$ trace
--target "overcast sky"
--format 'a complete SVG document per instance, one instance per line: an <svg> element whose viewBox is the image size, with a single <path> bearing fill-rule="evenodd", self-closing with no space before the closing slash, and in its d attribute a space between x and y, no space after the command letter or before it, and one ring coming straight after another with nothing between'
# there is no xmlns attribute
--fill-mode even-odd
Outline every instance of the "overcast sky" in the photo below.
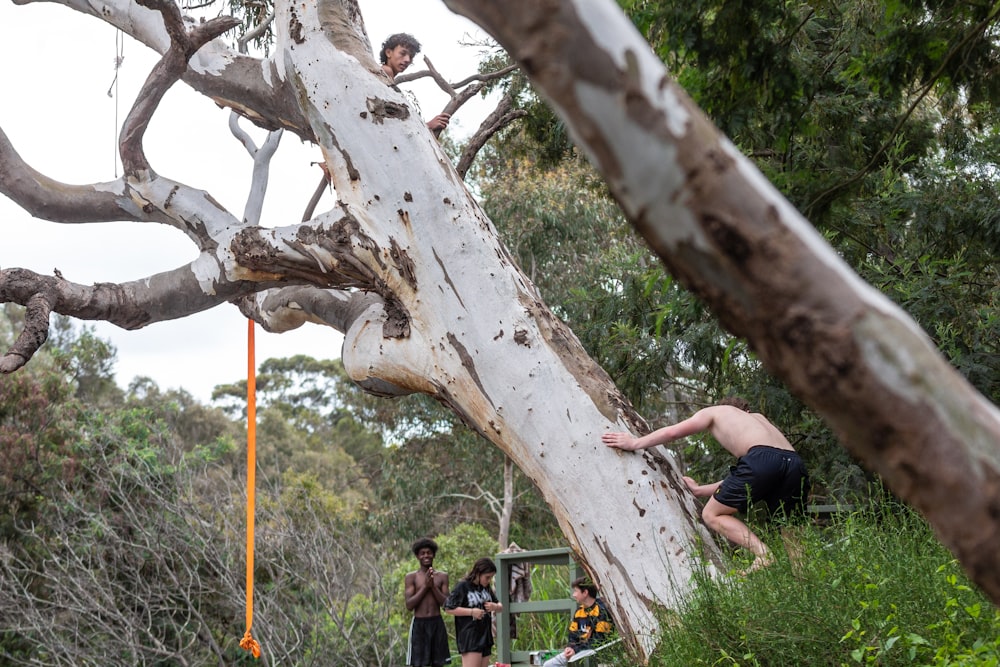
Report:
<svg viewBox="0 0 1000 667"><path fill-rule="evenodd" d="M36 169L62 182L78 184L113 180L122 174L116 155L116 132L156 58L151 50L121 36L111 27L60 5L44 2L21 6L0 0L0 23L5 29L0 43L0 124L22 157ZM49 276L57 267L66 279L82 284L133 280L188 263L196 256L194 245L180 232L164 225L128 223L68 225L36 220L0 195L0 268L24 267ZM210 311L130 332L104 323L94 323L98 334L117 346L117 382L124 387L139 374L153 378L162 389L182 387L206 402L214 386L246 377L246 320L232 305L224 304ZM158 173L207 191L236 215L242 215L252 166L246 153L228 131L228 113L180 83L170 91L154 117L146 142L147 156ZM423 44L423 52L450 81L458 80L474 72L478 50L458 45L467 37L484 38L483 32L468 21L449 12L439 0L359 0L374 50L391 32L412 32ZM264 226L286 225L298 221L317 183L319 150L286 133L271 168L271 180L263 215ZM334 329L307 324L277 336L257 329L256 361L304 353L317 358L339 358L343 339ZM439 111L448 100L427 78L404 86L416 93L425 118ZM450 131L461 137L474 129L485 113L480 103L457 116ZM318 208L329 208L333 198L328 194ZM410 70L424 68L420 59ZM114 61L123 56L117 73Z"/></svg>

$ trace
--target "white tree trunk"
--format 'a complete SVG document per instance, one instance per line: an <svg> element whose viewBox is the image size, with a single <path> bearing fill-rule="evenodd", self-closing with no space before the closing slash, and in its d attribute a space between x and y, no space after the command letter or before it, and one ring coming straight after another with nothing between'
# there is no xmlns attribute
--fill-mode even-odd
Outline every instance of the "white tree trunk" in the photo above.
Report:
<svg viewBox="0 0 1000 667"><path fill-rule="evenodd" d="M357 222L352 255L376 271L382 297L399 301L397 318L408 326L407 335L385 335L402 330L381 304L374 305L348 327L343 353L344 364L354 381L384 393L423 391L439 399L504 451L537 486L553 510L569 542L601 584L625 632L651 645L656 632L656 605L672 606L688 589L700 556L699 542L712 543L672 461L658 454L623 455L600 444L602 431L638 425L623 418L624 401L605 373L586 355L575 336L549 312L524 274L516 267L488 221L419 117L378 113L405 105L405 99L333 48L322 32L302 29L294 43L280 42L287 77L297 89L314 91L304 112L314 127L330 128L331 137L320 136L342 208L318 219L322 225L346 215ZM305 27L315 19L308 6L296 8L295 18ZM278 9L278 24L293 19ZM330 85L329 70L338 72L337 85ZM330 70L315 67L315 62L329 63ZM302 225L287 231L301 236Z"/></svg>

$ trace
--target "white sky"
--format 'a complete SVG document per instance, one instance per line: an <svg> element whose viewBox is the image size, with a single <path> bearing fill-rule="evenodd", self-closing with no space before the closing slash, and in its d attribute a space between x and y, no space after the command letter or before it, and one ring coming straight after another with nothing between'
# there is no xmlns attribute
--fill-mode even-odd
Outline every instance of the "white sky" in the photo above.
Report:
<svg viewBox="0 0 1000 667"><path fill-rule="evenodd" d="M22 157L37 170L63 182L77 184L112 180L122 174L116 153L116 131L155 60L155 53L130 39L120 46L118 33L105 24L60 5L44 2L21 6L0 0L0 24L5 28L0 42L0 124ZM66 279L82 284L133 280L182 265L194 259L195 248L182 233L167 226L130 223L69 225L37 220L0 195L0 268L24 267L49 276L57 267ZM137 375L150 376L163 390L181 387L207 402L214 386L246 377L246 320L233 305L226 304L180 320L153 324L138 331L125 331L106 323L90 323L117 347L117 381L124 387ZM169 91L150 128L145 144L148 158L157 172L208 192L239 217L243 211L251 166L249 157L228 131L228 113L180 83ZM475 72L477 49L458 46L463 37L484 38L484 33L468 21L449 12L439 0L359 0L374 50L392 32L411 32L424 46L411 71L424 69L422 58L426 54L447 79L455 81ZM266 227L298 222L317 183L319 150L286 133L271 167L271 179L262 222ZM256 361L304 353L317 358L339 358L343 337L331 328L308 324L279 336L256 329ZM427 78L401 87L415 92L426 118L442 109L448 98ZM453 119L451 133L468 136L486 113L484 104L470 103ZM115 56L120 51L124 57L115 83ZM328 193L317 210L328 208L334 199ZM255 132L259 145L264 133Z"/></svg>

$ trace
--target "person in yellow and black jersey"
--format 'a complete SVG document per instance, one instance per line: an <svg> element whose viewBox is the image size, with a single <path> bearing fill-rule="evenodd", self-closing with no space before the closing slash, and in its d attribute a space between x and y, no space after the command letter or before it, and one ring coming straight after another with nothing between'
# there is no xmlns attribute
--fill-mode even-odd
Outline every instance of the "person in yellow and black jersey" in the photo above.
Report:
<svg viewBox="0 0 1000 667"><path fill-rule="evenodd" d="M565 667L574 655L586 649L596 649L609 640L614 631L614 622L605 604L598 596L598 587L587 577L581 577L572 582L572 596L579 606L569 623L568 644L563 651L545 662L543 667Z"/></svg>

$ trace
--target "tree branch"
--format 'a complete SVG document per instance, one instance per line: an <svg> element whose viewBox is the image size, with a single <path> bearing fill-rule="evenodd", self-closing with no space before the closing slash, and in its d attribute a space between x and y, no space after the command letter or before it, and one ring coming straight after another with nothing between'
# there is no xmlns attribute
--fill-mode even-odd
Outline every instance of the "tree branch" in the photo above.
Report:
<svg viewBox="0 0 1000 667"><path fill-rule="evenodd" d="M119 142L122 162L125 174L134 178L141 172L151 171L142 146L143 137L154 112L168 89L181 78L188 68L188 61L202 46L231 28L239 25L239 21L230 17L217 18L198 25L189 32L185 29L179 7L171 0L137 0L138 5L156 10L162 15L165 29L170 38L170 46L149 75L123 125Z"/></svg>
<svg viewBox="0 0 1000 667"><path fill-rule="evenodd" d="M297 104L290 103L296 99L293 84L279 73L272 58L263 59L246 56L233 49L217 38L207 44L191 57L182 79L195 90L209 97L219 105L230 108L264 129L271 130L282 128L289 130L304 140L315 142L316 138L310 124ZM171 41L159 12L137 4L134 0L109 0L96 4L86 0L55 0L61 4L114 26L160 54L164 54L169 50ZM42 0L24 0L25 4Z"/></svg>
<svg viewBox="0 0 1000 667"><path fill-rule="evenodd" d="M6 196L34 217L55 222L78 223L117 221L142 221L150 219L142 210L126 197L124 181L120 180L90 185L70 185L56 181L40 173L25 163L0 127L0 163L3 167L0 171L0 193Z"/></svg>
<svg viewBox="0 0 1000 667"><path fill-rule="evenodd" d="M269 178L269 168L271 160L278 147L283 130L270 131L262 147L258 148L252 138L239 125L240 116L231 111L229 122L230 131L241 143L252 159L254 164L250 190L244 212L243 220L244 224L255 226L259 225L265 195Z"/></svg>
<svg viewBox="0 0 1000 667"><path fill-rule="evenodd" d="M0 360L0 373L9 374L21 368L47 340L48 335L49 315L51 311L51 305L47 295L39 293L32 296L26 304L25 321L24 328L17 338L14 344ZM2 295L2 283L0 283L0 295Z"/></svg>
<svg viewBox="0 0 1000 667"><path fill-rule="evenodd" d="M476 133L469 139L464 148L456 168L460 176L464 179L476 156L490 138L515 120L528 115L526 110L512 110L513 102L513 95L508 91L504 95L492 113L484 119Z"/></svg>
<svg viewBox="0 0 1000 667"><path fill-rule="evenodd" d="M259 323L267 332L280 333L295 329L307 322L325 325L344 333L371 307L377 305L384 306L384 300L375 293L327 289L320 289L310 286L291 286L272 289L238 299L237 304L243 314Z"/></svg>
<svg viewBox="0 0 1000 667"><path fill-rule="evenodd" d="M205 310L261 288L258 283L243 280L232 282L223 278L224 272L219 271L216 279L207 284L203 284L209 265L217 263L213 257L204 255L192 264L142 279L121 284L107 283L86 286L70 282L59 276L44 276L26 269L15 268L0 270L0 303L16 303L28 308L25 329L0 363L0 372L10 373L24 365L47 339L49 312L54 312L84 320L103 320L127 330L138 329L154 322L179 318Z"/></svg>

